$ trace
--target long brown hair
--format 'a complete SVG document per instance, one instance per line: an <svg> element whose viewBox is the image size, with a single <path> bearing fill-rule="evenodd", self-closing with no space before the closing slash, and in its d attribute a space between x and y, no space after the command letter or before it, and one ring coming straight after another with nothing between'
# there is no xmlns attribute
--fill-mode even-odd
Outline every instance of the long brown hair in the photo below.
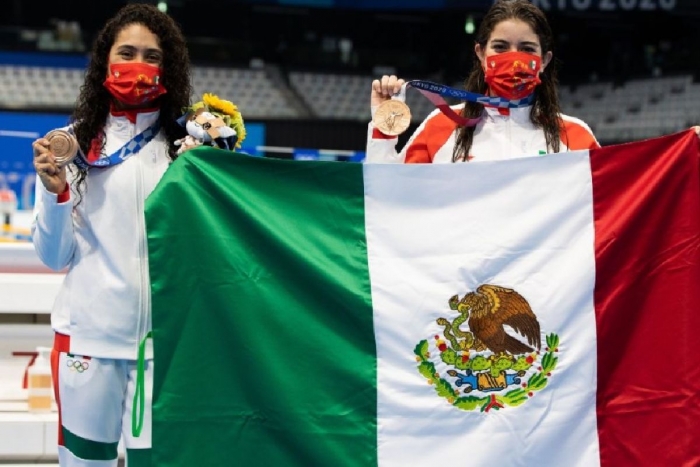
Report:
<svg viewBox="0 0 700 467"><path fill-rule="evenodd" d="M493 31L498 24L505 20L514 19L528 23L539 39L543 57L553 49L553 35L545 15L541 10L526 0L499 0L489 10L482 20L476 35L476 42L484 50ZM535 90L535 95L529 118L535 126L543 130L548 149L559 153L561 132L559 116L561 112L557 92L558 79L555 63L551 63L540 73L541 83ZM464 126L458 129L452 160L456 162L461 160L466 161L473 142L475 127ZM465 90L485 94L487 90L484 73L479 58L475 57L473 68L465 83ZM468 118L478 118L483 112L483 104L466 101L462 115Z"/></svg>
<svg viewBox="0 0 700 467"><path fill-rule="evenodd" d="M112 97L103 85L106 76L110 50L118 34L125 28L133 24L142 24L158 37L159 45L163 51L161 70L161 82L168 91L156 101L160 110L160 120L161 128L169 144L169 156L174 160L177 156L174 141L183 135L183 129L177 122L177 118L181 116L183 108L189 105L191 92L189 55L185 39L180 29L171 17L157 9L154 5L142 4L129 4L118 11L116 15L109 20L98 34L93 44L91 57L74 111L71 117L79 147L86 155L94 139L99 136L106 122ZM87 174L87 170L82 170L78 169L77 184L79 191Z"/></svg>

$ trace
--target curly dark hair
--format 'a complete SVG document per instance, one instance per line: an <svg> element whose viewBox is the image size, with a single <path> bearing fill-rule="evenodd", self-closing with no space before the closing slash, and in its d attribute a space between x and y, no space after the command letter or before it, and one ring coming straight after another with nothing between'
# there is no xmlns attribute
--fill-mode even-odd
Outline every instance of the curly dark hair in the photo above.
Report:
<svg viewBox="0 0 700 467"><path fill-rule="evenodd" d="M185 39L178 25L170 16L160 11L156 6L147 4L129 4L118 11L116 15L109 20L98 34L93 44L91 57L74 111L71 117L79 147L86 154L95 138L99 136L109 114L112 97L103 84L106 77L110 50L120 32L128 26L135 24L143 25L156 35L163 53L161 69L161 82L168 92L157 99L160 110L161 128L169 144L169 155L173 161L177 156L174 141L184 135L184 130L176 121L182 114L183 108L189 106L191 91L189 55ZM79 172L77 179L78 188L82 184L88 171L76 168Z"/></svg>
<svg viewBox="0 0 700 467"><path fill-rule="evenodd" d="M539 39L543 57L553 49L553 35L545 14L536 6L526 0L498 0L490 9L484 17L477 32L476 43L484 49L495 27L503 21L511 19L519 20L529 24ZM561 111L557 91L558 82L556 64L553 59L540 75L541 84L536 87L534 101L530 114L530 119L536 127L543 129L547 148L559 153L561 133L560 115ZM452 161L466 161L473 142L475 127L461 127L458 131ZM466 90L483 94L487 92L484 71L477 56L472 70L465 83ZM482 114L484 105L467 101L461 115L470 118L476 118Z"/></svg>

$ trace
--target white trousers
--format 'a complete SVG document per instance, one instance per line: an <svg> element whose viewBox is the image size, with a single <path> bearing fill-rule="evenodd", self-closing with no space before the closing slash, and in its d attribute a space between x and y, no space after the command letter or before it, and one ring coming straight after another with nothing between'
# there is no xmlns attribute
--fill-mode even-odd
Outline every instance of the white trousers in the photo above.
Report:
<svg viewBox="0 0 700 467"><path fill-rule="evenodd" d="M132 360L121 360L94 358L72 355L55 347L52 353L52 365L54 384L59 411L59 462L62 467L117 467L118 458L117 447L121 438L126 449L127 467L150 465L153 364L152 360L146 361L144 375L145 389L143 422L140 435L136 437L132 432L132 409L136 390L137 362ZM136 417L137 426L140 420Z"/></svg>

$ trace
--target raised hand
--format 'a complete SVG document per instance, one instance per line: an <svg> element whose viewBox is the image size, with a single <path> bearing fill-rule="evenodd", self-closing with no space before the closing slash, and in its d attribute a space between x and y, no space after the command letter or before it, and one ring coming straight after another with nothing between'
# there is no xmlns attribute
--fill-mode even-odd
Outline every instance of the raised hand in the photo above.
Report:
<svg viewBox="0 0 700 467"><path fill-rule="evenodd" d="M55 157L49 147L49 141L44 138L39 138L32 143L34 153L33 162L34 167L44 187L51 193L60 194L65 190L66 184L66 169L57 165Z"/></svg>
<svg viewBox="0 0 700 467"><path fill-rule="evenodd" d="M398 93L405 82L405 80L397 78L395 75L385 75L380 79L376 79L372 82L371 103L371 107L375 108L385 101L390 99L394 95Z"/></svg>

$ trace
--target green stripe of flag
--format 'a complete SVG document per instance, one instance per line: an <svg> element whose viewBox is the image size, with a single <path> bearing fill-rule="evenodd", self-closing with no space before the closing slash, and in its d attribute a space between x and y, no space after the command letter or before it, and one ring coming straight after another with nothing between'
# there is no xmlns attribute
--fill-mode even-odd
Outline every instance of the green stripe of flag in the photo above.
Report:
<svg viewBox="0 0 700 467"><path fill-rule="evenodd" d="M177 159L149 199L146 212L152 293L155 370L153 422L153 465L367 466L377 464L376 430L376 354L364 225L364 195L361 164L288 161L255 158L202 147Z"/></svg>

